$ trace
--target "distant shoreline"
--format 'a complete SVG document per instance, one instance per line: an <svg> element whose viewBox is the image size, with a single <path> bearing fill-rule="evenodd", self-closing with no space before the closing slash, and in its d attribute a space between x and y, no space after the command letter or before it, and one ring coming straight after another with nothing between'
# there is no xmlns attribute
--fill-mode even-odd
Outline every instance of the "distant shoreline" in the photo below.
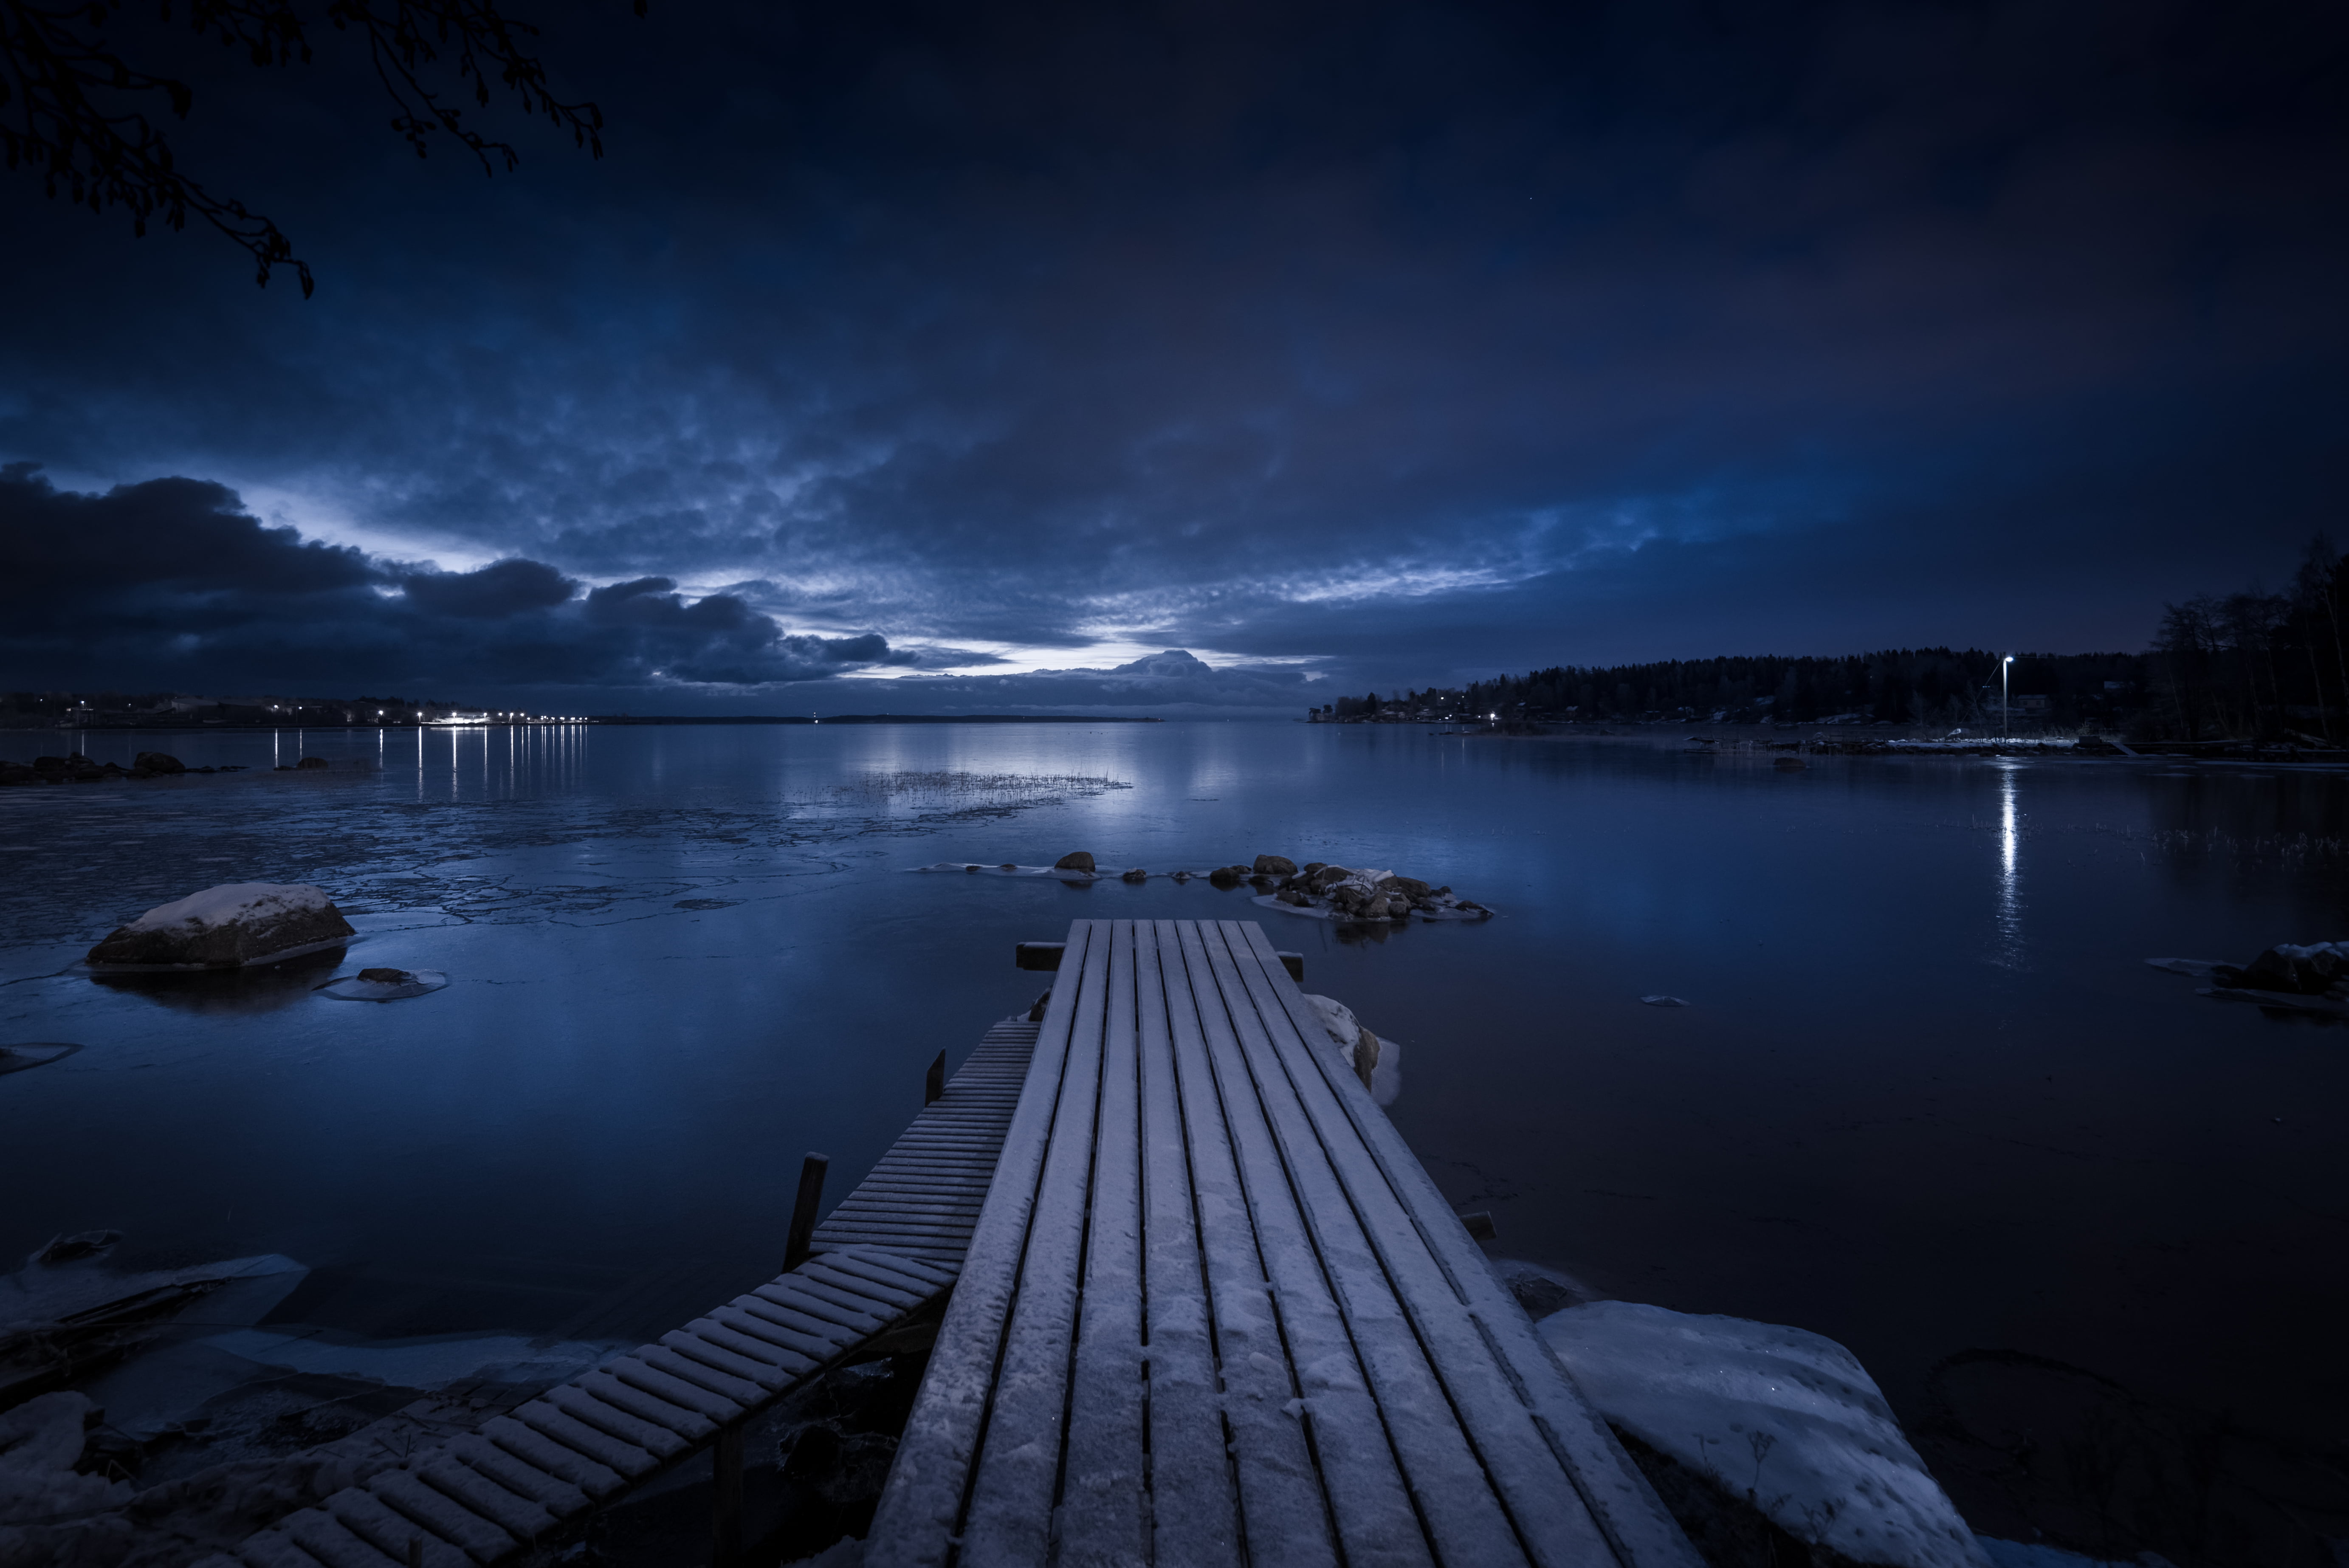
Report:
<svg viewBox="0 0 2349 1568"><path fill-rule="evenodd" d="M91 731L159 733L205 733L300 730L403 731L413 730L449 731L697 725L1088 724L1148 724L1167 722L1156 717L1039 715L930 716L879 714L807 716L586 716L574 719L538 718L449 722L265 722L226 720L189 722L116 721L49 722L35 725L0 725L0 734L31 734Z"/></svg>

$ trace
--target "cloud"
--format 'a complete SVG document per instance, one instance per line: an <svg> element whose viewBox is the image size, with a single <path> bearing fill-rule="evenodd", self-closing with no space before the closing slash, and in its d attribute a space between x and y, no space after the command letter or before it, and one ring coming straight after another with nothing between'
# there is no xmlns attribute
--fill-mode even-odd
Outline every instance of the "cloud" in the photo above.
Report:
<svg viewBox="0 0 2349 1568"><path fill-rule="evenodd" d="M199 473L279 499L307 537L365 544L367 559L272 558L274 571L380 573L384 555L494 565L387 586L454 649L492 648L501 672L751 691L750 677L950 667L968 648L1104 666L1099 645L1211 648L1219 665L1309 657L1347 689L1443 682L1547 663L1940 642L2139 646L2163 598L2282 571L2301 536L2336 519L2349 409L2349 100L2305 62L2339 58L2349 13L2321 6L1780 5L1274 7L1237 28L1214 10L1151 3L1107 12L916 0L888 7L707 6L686 24L566 15L547 57L613 111L605 160L577 160L516 128L521 177L482 182L385 150L326 68L237 77L241 122L274 161L216 170L284 219L320 269L316 301L258 294L214 240L191 232L140 243L18 181L0 286L42 303L0 340L0 457L39 458L86 491L159 473ZM679 601L597 620L587 585L651 578ZM904 661L865 665L829 645L871 634ZM191 617L203 563L156 591ZM819 643L769 642L727 599Z"/></svg>
<svg viewBox="0 0 2349 1568"><path fill-rule="evenodd" d="M1017 674L906 677L888 683L874 705L876 710L943 714L1017 711L1069 712L1149 712L1177 717L1279 712L1296 716L1322 698L1313 674L1297 667L1237 665L1212 666L1185 650L1169 650L1107 668L1044 669Z"/></svg>
<svg viewBox="0 0 2349 1568"><path fill-rule="evenodd" d="M529 610L548 608L569 601L579 584L544 563L522 558L509 558L465 573L421 573L405 577L400 583L409 600L427 613L469 618L502 618Z"/></svg>
<svg viewBox="0 0 2349 1568"><path fill-rule="evenodd" d="M0 574L0 678L19 688L263 689L309 696L419 686L458 699L489 702L514 690L766 688L875 668L915 667L925 656L874 632L839 637L786 633L775 620L729 593L688 596L667 577L644 577L577 593L580 584L544 562L514 556L461 574L384 562L350 548L326 546L254 519L222 484L178 478L154 480L94 495L59 490L27 464L0 469L0 532L26 569Z"/></svg>

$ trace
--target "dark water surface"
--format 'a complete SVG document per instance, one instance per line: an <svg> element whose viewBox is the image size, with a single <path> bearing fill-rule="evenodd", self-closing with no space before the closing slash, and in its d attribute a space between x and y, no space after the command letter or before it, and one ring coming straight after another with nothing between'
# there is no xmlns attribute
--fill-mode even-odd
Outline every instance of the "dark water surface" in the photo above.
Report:
<svg viewBox="0 0 2349 1568"><path fill-rule="evenodd" d="M1560 1267L1610 1295L1803 1326L1848 1344L1914 1420L1951 1357L1990 1349L2068 1364L2141 1397L2324 1447L2349 1397L2349 1030L2207 1000L2146 957L2246 958L2270 944L2349 936L2349 781L2325 775L2059 761L1817 758L1806 772L1633 741L1458 738L1396 728L1168 724L66 737L102 761L163 743L191 763L333 758L335 769L0 791L0 1041L80 1041L71 1059L0 1079L0 1256L20 1256L59 1232L120 1228L129 1266L281 1251L317 1271L282 1315L363 1333L647 1333L775 1271L801 1152L825 1150L842 1195L917 1110L924 1067L942 1046L951 1064L1041 983L1010 965L1015 940L1058 937L1071 916L1250 916L1307 956L1308 989L1334 995L1405 1048L1397 1121L1450 1196L1495 1214L1504 1253ZM249 879L323 884L366 934L338 967L169 984L95 979L75 961L117 922L205 885ZM1486 925L1418 926L1371 942L1207 888L904 874L939 859L1042 862L1081 847L1109 870L1202 868L1265 851L1418 874L1503 911ZM447 990L389 1006L335 1002L309 988L365 964L447 970Z"/></svg>

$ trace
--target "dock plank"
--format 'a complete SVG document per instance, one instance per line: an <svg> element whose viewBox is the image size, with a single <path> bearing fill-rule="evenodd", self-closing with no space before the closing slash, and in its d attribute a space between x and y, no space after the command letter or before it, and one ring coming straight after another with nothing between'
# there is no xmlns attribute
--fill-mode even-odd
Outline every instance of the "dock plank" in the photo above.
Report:
<svg viewBox="0 0 2349 1568"><path fill-rule="evenodd" d="M1136 963L1134 923L1121 920L1110 929L1100 1085L1094 1123L1081 1288L1064 1427L1059 1561L1071 1568L1128 1564L1146 1560L1148 1549L1143 1302Z"/></svg>
<svg viewBox="0 0 2349 1568"><path fill-rule="evenodd" d="M1150 1444L1153 1544L1158 1560L1212 1568L1238 1568L1241 1539L1231 1449L1222 1410L1215 1336L1206 1291L1161 949L1176 945L1172 922L1157 922L1150 942L1137 942L1137 1066L1142 1128L1147 1365L1147 1416Z"/></svg>

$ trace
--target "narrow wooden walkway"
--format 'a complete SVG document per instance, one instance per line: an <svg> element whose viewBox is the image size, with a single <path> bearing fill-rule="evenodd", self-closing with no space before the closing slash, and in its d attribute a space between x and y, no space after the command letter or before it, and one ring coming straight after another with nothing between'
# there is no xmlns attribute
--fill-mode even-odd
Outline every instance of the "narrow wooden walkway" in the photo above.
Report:
<svg viewBox="0 0 2349 1568"><path fill-rule="evenodd" d="M868 1177L815 1231L815 1257L650 1344L524 1404L467 1434L289 1515L196 1568L485 1568L537 1545L602 1504L702 1450L716 1448L722 1495L730 1465L739 1494L740 1430L750 1419L952 1286L1015 1107L1040 1026L1019 1018L999 1024Z"/></svg>
<svg viewBox="0 0 2349 1568"><path fill-rule="evenodd" d="M1076 922L998 1169L864 1552L867 1568L1070 1564L1598 1565L1700 1568L1694 1552L1497 1279L1406 1145L1323 1037L1310 1008L1254 922Z"/></svg>
<svg viewBox="0 0 2349 1568"><path fill-rule="evenodd" d="M851 1196L832 1212L812 1234L818 1252L864 1244L957 1267L962 1264L1020 1094L1040 1025L1016 1017L1000 1022L988 1032L937 1101L926 1107Z"/></svg>

